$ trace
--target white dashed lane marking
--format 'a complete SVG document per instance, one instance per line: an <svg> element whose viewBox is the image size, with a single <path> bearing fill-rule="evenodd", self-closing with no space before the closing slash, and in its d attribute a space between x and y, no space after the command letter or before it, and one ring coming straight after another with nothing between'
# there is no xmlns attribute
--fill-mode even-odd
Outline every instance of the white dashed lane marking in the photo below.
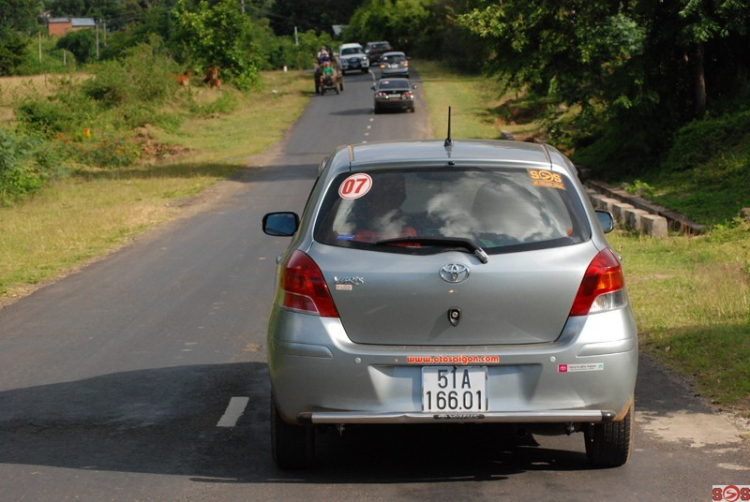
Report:
<svg viewBox="0 0 750 502"><path fill-rule="evenodd" d="M242 415L249 401L249 397L232 397L224 414L217 424L217 427L234 427L239 419Z"/></svg>

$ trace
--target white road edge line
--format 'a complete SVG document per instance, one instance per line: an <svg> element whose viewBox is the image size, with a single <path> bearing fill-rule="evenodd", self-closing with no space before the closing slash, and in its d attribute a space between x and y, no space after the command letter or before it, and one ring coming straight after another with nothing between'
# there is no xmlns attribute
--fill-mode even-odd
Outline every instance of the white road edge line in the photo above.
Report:
<svg viewBox="0 0 750 502"><path fill-rule="evenodd" d="M234 427L242 414L243 414L246 407L249 401L249 397L232 397L224 414L217 424L217 427Z"/></svg>

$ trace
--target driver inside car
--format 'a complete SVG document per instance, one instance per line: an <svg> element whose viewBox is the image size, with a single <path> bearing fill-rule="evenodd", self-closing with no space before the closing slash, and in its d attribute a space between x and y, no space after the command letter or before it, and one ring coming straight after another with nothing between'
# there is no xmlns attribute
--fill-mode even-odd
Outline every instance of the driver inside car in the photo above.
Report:
<svg viewBox="0 0 750 502"><path fill-rule="evenodd" d="M415 229L408 225L406 213L400 208L406 199L406 184L403 174L397 173L384 173L373 177L373 185L371 191L362 198L357 200L352 209L351 215L354 225L352 241L372 243L388 239L416 237L417 233Z"/></svg>

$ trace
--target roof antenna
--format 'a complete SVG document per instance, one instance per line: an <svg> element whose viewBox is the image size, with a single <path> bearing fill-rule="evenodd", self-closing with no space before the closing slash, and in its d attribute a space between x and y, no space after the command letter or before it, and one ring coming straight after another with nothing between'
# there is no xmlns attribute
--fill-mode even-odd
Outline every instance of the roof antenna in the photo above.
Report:
<svg viewBox="0 0 750 502"><path fill-rule="evenodd" d="M453 141L451 137L451 106L449 106L448 113L448 127L447 138L446 138L444 143L444 147L448 148L452 148L453 144Z"/></svg>

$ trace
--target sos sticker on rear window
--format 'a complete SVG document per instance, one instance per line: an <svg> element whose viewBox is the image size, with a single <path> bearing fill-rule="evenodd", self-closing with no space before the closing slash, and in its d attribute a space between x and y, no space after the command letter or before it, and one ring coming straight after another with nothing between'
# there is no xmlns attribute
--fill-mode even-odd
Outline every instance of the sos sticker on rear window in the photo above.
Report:
<svg viewBox="0 0 750 502"><path fill-rule="evenodd" d="M555 188L564 190L565 188L562 176L549 170L536 170L528 169L530 177L534 186L547 187Z"/></svg>
<svg viewBox="0 0 750 502"><path fill-rule="evenodd" d="M348 177L340 184L338 191L340 198L347 200L354 200L359 198L368 193L372 186L372 179L369 175L362 173L358 173Z"/></svg>

